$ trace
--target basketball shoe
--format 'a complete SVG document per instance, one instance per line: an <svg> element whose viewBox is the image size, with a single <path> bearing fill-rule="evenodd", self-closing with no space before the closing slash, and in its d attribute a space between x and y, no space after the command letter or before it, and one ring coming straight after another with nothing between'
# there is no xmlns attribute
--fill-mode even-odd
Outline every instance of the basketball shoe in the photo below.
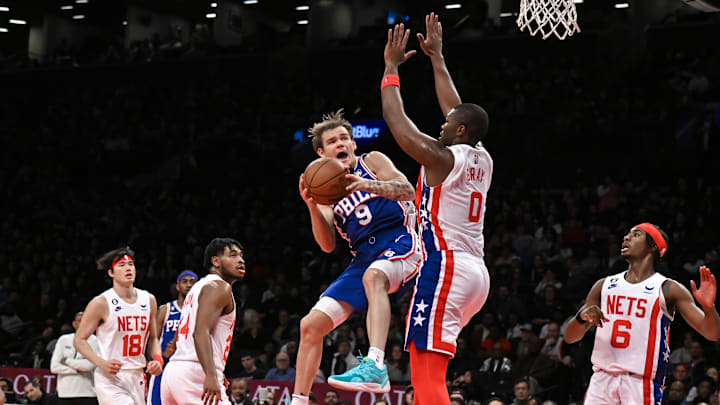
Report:
<svg viewBox="0 0 720 405"><path fill-rule="evenodd" d="M334 375L328 378L328 383L335 388L354 391L360 391L378 393L386 393L390 391L390 384L386 364L380 369L376 366L375 361L365 356L358 366L340 375Z"/></svg>

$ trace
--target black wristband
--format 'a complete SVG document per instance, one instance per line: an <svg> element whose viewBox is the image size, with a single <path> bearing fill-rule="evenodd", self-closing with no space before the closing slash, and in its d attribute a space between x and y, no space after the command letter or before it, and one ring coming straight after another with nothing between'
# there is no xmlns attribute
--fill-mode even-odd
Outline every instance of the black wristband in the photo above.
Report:
<svg viewBox="0 0 720 405"><path fill-rule="evenodd" d="M587 322L586 320L582 319L582 317L580 315L581 312L578 312L575 316L576 321L581 324L586 324Z"/></svg>

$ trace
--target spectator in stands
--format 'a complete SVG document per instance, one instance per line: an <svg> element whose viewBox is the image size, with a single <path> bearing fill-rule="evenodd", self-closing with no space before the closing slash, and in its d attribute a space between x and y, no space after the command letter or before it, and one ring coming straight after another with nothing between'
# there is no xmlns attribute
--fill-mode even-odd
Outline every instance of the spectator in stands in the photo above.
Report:
<svg viewBox="0 0 720 405"><path fill-rule="evenodd" d="M265 379L269 380L284 381L294 381L295 377L295 369L290 367L290 360L288 354L283 352L278 352L275 358L276 367L270 369L265 376Z"/></svg>
<svg viewBox="0 0 720 405"><path fill-rule="evenodd" d="M339 398L337 391L331 389L327 391L326 391L324 399L326 405L333 405L338 404Z"/></svg>
<svg viewBox="0 0 720 405"><path fill-rule="evenodd" d="M386 361L388 375L392 384L406 384L410 382L410 374L409 361L406 353L403 348L402 344L398 343L392 343L389 357Z"/></svg>
<svg viewBox="0 0 720 405"><path fill-rule="evenodd" d="M341 374L358 365L360 361L354 356L353 356L350 350L350 342L344 337L340 337L336 344L337 350L334 354L330 363L330 368L328 373L328 376Z"/></svg>
<svg viewBox="0 0 720 405"><path fill-rule="evenodd" d="M230 387L230 399L231 405L253 405L253 401L248 397L248 388L247 381L241 378L237 378L232 380Z"/></svg>
<svg viewBox="0 0 720 405"><path fill-rule="evenodd" d="M53 394L48 394L43 391L40 385L35 381L31 380L26 383L24 390L24 395L28 402L28 403L46 405L58 405L59 403L57 395Z"/></svg>
<svg viewBox="0 0 720 405"><path fill-rule="evenodd" d="M511 403L513 405L538 405L538 402L530 394L530 385L527 378L522 378L515 382L513 389L513 399Z"/></svg>
<svg viewBox="0 0 720 405"><path fill-rule="evenodd" d="M267 372L264 370L257 368L255 364L255 358L250 352L246 352L241 355L241 360L242 368L237 376L243 379L263 379Z"/></svg>

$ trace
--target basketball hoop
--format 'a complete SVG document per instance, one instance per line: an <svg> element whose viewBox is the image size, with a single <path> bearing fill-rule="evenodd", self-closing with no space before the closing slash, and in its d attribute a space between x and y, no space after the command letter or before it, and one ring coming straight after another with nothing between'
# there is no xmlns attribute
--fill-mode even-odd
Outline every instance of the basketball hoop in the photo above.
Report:
<svg viewBox="0 0 720 405"><path fill-rule="evenodd" d="M581 32L577 22L577 13L573 0L521 0L519 14L517 21L518 26L522 32L526 27L534 37L539 31L542 35L542 39L546 39L554 33L560 40L564 40L567 36L571 36L576 32Z"/></svg>

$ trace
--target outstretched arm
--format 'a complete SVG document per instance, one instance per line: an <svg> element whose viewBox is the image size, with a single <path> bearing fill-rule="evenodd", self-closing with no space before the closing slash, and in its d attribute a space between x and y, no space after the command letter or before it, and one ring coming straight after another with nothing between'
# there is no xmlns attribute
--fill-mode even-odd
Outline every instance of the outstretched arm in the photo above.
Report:
<svg viewBox="0 0 720 405"><path fill-rule="evenodd" d="M565 332L564 337L565 342L570 343L574 343L581 340L587 331L594 325L602 327L604 322L610 322L602 312L600 307L601 303L601 292L604 278L597 281L588 294L585 305L579 310L576 316L581 318L584 322L580 322L576 319L572 319L568 325Z"/></svg>
<svg viewBox="0 0 720 405"><path fill-rule="evenodd" d="M720 318L715 307L716 289L716 280L714 276L706 266L700 266L700 288L696 287L695 281L691 281L692 294L682 285L672 280L670 280L663 285L663 291L669 304L678 310L688 324L708 340L715 341L720 340ZM699 307L695 304L695 300L697 300Z"/></svg>
<svg viewBox="0 0 720 405"><path fill-rule="evenodd" d="M440 141L420 132L416 126L405 113L399 87L390 85L383 88L381 92L382 98L383 117L388 125L394 138L405 152L420 164L426 167L426 171L434 177L444 179L450 171L454 163L454 158L451 151L444 146ZM388 31L388 40L384 51L385 67L385 75L398 75L398 67L416 52L415 51L405 52L406 47L409 36L409 30L404 31L404 25L400 24Z"/></svg>
<svg viewBox="0 0 720 405"><path fill-rule="evenodd" d="M440 107L446 118L451 109L462 103L460 97L447 68L442 51L442 26L439 20L439 16L432 12L430 15L426 15L426 37L421 33L417 34L418 39L423 53L429 57L431 61L433 69L436 93Z"/></svg>
<svg viewBox="0 0 720 405"><path fill-rule="evenodd" d="M415 189L409 182L404 174L398 170L387 156L380 152L375 151L370 153L363 159L378 179L376 180L363 178L354 174L347 174L346 177L353 182L345 188L349 194L357 190L363 190L392 200L401 201L412 201L415 197Z"/></svg>

